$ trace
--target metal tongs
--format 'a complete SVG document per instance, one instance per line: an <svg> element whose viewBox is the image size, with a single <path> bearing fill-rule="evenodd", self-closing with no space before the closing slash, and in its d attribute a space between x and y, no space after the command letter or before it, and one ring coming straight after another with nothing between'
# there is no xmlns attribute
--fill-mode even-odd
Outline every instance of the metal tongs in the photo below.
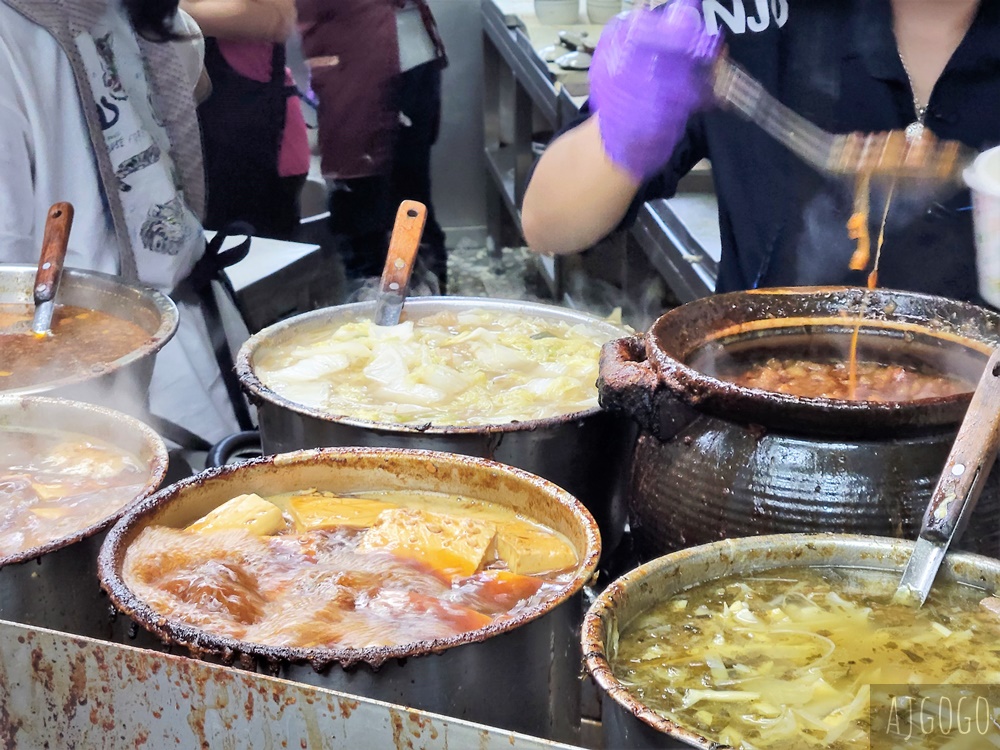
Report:
<svg viewBox="0 0 1000 750"><path fill-rule="evenodd" d="M720 103L729 105L747 119L757 125L819 171L833 174L848 175L865 174L900 179L913 179L938 182L962 182L962 171L974 160L975 152L959 142L939 140L925 127L920 135L911 139L902 131L837 135L825 131L778 101L766 91L761 83L723 54L717 59L712 72L713 95Z"/></svg>
<svg viewBox="0 0 1000 750"><path fill-rule="evenodd" d="M987 363L923 519L921 530L897 591L895 599L919 606L924 603L946 553L953 540L960 537L978 500L996 458L1000 439L1000 349L996 349Z"/></svg>

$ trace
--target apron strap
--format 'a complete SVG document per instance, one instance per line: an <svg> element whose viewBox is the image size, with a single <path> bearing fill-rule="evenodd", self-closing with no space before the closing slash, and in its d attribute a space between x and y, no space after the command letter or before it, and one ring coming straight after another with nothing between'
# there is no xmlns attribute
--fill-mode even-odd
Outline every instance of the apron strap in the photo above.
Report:
<svg viewBox="0 0 1000 750"><path fill-rule="evenodd" d="M230 281L223 270L247 258L250 249L252 229L244 222L233 222L220 231L207 243L205 253L195 266L187 280L190 287L199 300L204 314L214 353L229 399L241 430L247 431L255 428L235 372L235 367L212 282L219 283L241 316L246 319L245 312L242 308ZM244 235L245 239L234 247L223 250L222 246L229 235Z"/></svg>

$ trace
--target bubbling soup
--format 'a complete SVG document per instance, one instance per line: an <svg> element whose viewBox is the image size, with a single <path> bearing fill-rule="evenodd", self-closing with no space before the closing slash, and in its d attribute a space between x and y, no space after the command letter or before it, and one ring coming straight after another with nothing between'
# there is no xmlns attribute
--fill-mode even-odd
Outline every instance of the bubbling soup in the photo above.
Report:
<svg viewBox="0 0 1000 750"><path fill-rule="evenodd" d="M254 494L237 496L186 528L146 527L128 548L122 568L125 583L157 613L213 634L274 647L323 648L358 648L399 645L450 637L505 621L554 597L573 581L579 561L575 548L563 535L499 505L441 493L390 491L347 496L311 489L264 498Z"/></svg>
<svg viewBox="0 0 1000 750"><path fill-rule="evenodd" d="M972 587L937 581L926 604L920 608L893 600L900 574L884 571L799 567L773 570L750 577L728 577L702 584L667 598L626 625L611 660L612 672L637 699L668 719L714 741L742 750L867 749L871 740L869 702L872 685L996 685L1000 680L1000 620L997 600ZM917 737L906 748L931 748Z"/></svg>
<svg viewBox="0 0 1000 750"><path fill-rule="evenodd" d="M335 415L388 423L457 426L500 424L556 417L597 408L597 380L600 348L614 336L606 329L528 315L472 309L460 312L443 312L410 320L391 327L379 327L367 319L310 330L260 351L253 362L256 375L269 388L290 401Z"/></svg>
<svg viewBox="0 0 1000 750"><path fill-rule="evenodd" d="M0 429L0 558L19 554L83 531L116 514L142 492L151 475L150 465L137 456L109 443L89 436L68 432L5 427Z"/></svg>

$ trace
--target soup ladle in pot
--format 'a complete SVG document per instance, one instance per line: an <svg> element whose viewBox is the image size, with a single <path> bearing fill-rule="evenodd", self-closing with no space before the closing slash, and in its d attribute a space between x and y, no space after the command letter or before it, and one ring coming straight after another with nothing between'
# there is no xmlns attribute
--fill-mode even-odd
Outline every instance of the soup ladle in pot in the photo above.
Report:
<svg viewBox="0 0 1000 750"><path fill-rule="evenodd" d="M949 546L964 530L996 458L1000 439L1000 347L990 357L980 380L924 516L919 535L896 594L897 599L919 606L924 603Z"/></svg>
<svg viewBox="0 0 1000 750"><path fill-rule="evenodd" d="M425 205L416 201L406 200L401 203L398 209L389 245L388 253L380 283L374 319L375 324L381 326L398 325L406 295L408 284L426 220L427 210Z"/></svg>
<svg viewBox="0 0 1000 750"><path fill-rule="evenodd" d="M49 210L44 230L40 259L33 290L34 306L34 313L31 330L39 338L50 336L56 296L63 269L74 212L73 206L65 202L53 204Z"/></svg>

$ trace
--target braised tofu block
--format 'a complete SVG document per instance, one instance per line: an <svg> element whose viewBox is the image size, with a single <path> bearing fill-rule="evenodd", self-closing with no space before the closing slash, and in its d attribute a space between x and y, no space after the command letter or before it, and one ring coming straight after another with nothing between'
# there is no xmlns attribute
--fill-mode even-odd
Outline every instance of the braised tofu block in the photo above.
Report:
<svg viewBox="0 0 1000 750"><path fill-rule="evenodd" d="M298 532L304 532L342 527L365 529L373 525L383 511L392 510L398 505L357 497L344 497L325 492L314 492L307 494L294 495L287 501L287 507Z"/></svg>
<svg viewBox="0 0 1000 750"><path fill-rule="evenodd" d="M484 562L493 561L496 526L483 521L442 515L412 508L399 508L381 513L374 525L365 532L357 548L359 552L371 552L384 551L421 562L446 575L470 576L478 570Z"/></svg>
<svg viewBox="0 0 1000 750"><path fill-rule="evenodd" d="M560 571L576 566L578 562L576 551L568 541L552 532L537 527L525 522L506 522L498 526L496 545L497 556L504 561L511 572L523 575L533 575Z"/></svg>
<svg viewBox="0 0 1000 750"><path fill-rule="evenodd" d="M206 532L243 529L257 536L271 535L284 528L286 524L280 509L275 505L256 494L246 494L235 497L218 507L202 518L188 526L188 530L198 532Z"/></svg>

